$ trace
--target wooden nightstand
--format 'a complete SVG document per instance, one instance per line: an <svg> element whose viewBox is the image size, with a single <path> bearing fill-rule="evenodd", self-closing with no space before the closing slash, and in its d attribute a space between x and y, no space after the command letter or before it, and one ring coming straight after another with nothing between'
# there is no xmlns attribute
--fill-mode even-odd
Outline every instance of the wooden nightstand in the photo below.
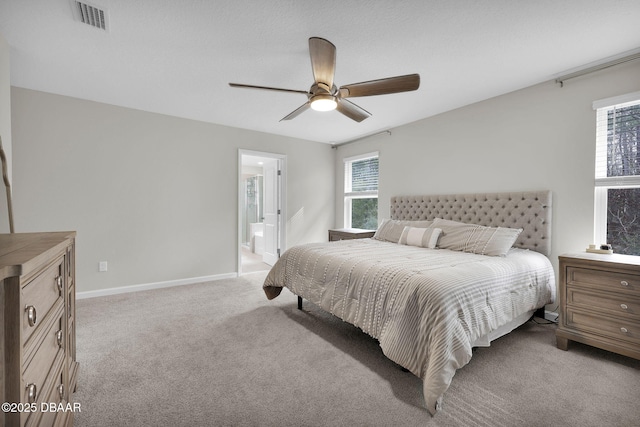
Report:
<svg viewBox="0 0 640 427"><path fill-rule="evenodd" d="M559 257L560 293L560 303L559 310L560 320L556 334L558 348L568 350L568 341L576 341L628 356L640 360L640 257L616 254L608 255L585 253L563 255Z"/></svg>
<svg viewBox="0 0 640 427"><path fill-rule="evenodd" d="M329 241L333 241L353 239L370 238L375 234L375 230L369 230L354 228L343 228L341 229L333 229L329 230Z"/></svg>

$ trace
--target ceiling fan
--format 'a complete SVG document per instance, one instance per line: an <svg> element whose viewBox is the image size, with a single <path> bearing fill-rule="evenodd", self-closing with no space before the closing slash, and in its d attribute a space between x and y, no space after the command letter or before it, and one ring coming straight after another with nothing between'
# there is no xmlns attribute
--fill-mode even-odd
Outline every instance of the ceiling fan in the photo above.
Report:
<svg viewBox="0 0 640 427"><path fill-rule="evenodd" d="M326 39L312 36L309 40L309 46L314 82L308 91L287 89L234 83L228 83L231 87L259 89L303 94L308 97L308 101L304 104L286 116L281 120L291 120L309 108L319 111L329 111L335 109L356 122L360 122L371 116L372 114L345 98L380 95L418 90L420 82L420 74L412 74L350 84L337 88L334 83L334 77L336 61L336 47Z"/></svg>

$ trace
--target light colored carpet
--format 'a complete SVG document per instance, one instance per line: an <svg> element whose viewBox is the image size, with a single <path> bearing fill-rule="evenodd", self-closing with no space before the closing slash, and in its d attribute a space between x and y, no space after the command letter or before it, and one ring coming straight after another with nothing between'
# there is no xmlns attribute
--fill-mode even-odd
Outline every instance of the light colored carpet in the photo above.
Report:
<svg viewBox="0 0 640 427"><path fill-rule="evenodd" d="M243 274L256 272L261 271L267 271L271 268L268 264L264 263L262 259L262 255L260 255L253 253L247 248L243 246L241 252L242 270Z"/></svg>
<svg viewBox="0 0 640 427"><path fill-rule="evenodd" d="M81 366L76 397L83 412L76 414L76 426L430 426L637 426L640 415L640 362L573 342L568 353L555 348L554 326L529 323L493 343L490 348L477 349L469 365L458 371L445 397L443 410L432 418L424 408L421 380L405 372L383 355L376 341L356 329L306 302L303 312L296 309L296 297L287 291L275 300L267 301L261 289L265 271L228 280L83 300L77 302L77 356Z"/></svg>

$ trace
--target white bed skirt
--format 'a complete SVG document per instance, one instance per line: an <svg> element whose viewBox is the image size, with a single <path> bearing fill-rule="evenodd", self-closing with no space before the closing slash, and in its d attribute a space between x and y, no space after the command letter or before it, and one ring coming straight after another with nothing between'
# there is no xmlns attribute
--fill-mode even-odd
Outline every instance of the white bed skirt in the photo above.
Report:
<svg viewBox="0 0 640 427"><path fill-rule="evenodd" d="M525 323L532 317L536 310L533 310L522 314L518 316L508 323L485 335L477 339L472 343L472 347L489 347L491 342L509 333L518 327Z"/></svg>

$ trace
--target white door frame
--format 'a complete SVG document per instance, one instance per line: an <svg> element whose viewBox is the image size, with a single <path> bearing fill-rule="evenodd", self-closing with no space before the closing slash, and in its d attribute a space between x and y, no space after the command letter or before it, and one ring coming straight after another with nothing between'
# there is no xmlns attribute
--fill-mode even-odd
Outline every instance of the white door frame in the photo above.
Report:
<svg viewBox="0 0 640 427"><path fill-rule="evenodd" d="M239 276L242 274L242 212L243 207L240 195L244 189L242 178L242 159L243 155L269 158L279 160L281 173L278 188L279 193L280 214L278 220L278 236L280 253L284 252L286 248L286 205L286 155L274 153L256 151L244 149L238 149L238 189L237 193L238 201L237 218L238 216L237 245L237 272Z"/></svg>
<svg viewBox="0 0 640 427"><path fill-rule="evenodd" d="M262 219L263 227L263 252L262 257L263 263L273 266L278 261L280 248L279 225L281 212L280 197L280 191L281 161L278 159L273 159L261 157L264 161L262 166L263 176L263 215Z"/></svg>

